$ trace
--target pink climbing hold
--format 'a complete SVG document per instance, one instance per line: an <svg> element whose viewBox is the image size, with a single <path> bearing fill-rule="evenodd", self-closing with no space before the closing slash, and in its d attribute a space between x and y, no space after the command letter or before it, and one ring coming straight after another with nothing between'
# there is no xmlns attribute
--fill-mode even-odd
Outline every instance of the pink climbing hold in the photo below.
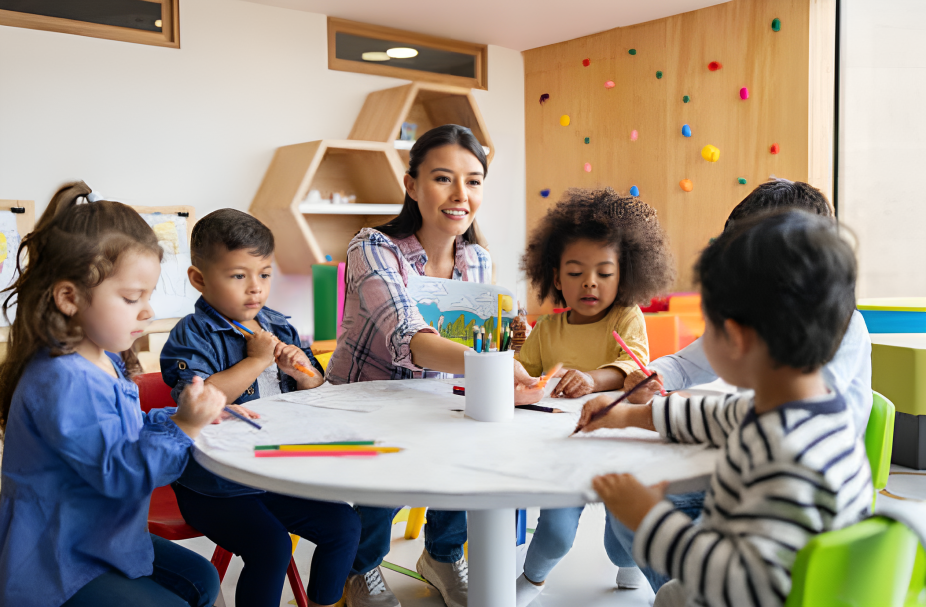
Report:
<svg viewBox="0 0 926 607"><path fill-rule="evenodd" d="M631 141L636 141L638 138L638 131L636 130L632 130L630 137Z"/></svg>
<svg viewBox="0 0 926 607"><path fill-rule="evenodd" d="M610 89L615 87L615 83L613 81L609 80L607 81L606 81L604 85L606 89Z"/></svg>
<svg viewBox="0 0 926 607"><path fill-rule="evenodd" d="M739 93L741 100L747 100L749 97L749 92L747 87L742 87Z"/></svg>
<svg viewBox="0 0 926 607"><path fill-rule="evenodd" d="M584 168L585 172L591 172L592 168L591 164L587 162L584 164Z"/></svg>

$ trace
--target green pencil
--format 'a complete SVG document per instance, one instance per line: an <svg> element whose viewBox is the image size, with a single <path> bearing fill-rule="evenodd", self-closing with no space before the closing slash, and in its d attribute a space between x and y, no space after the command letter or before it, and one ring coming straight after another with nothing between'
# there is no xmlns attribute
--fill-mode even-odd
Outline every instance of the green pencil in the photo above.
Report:
<svg viewBox="0 0 926 607"><path fill-rule="evenodd" d="M303 443L280 445L261 445L255 446L254 450L278 450L282 446L313 446L328 445L361 446L368 446L375 445L375 441L337 441L335 442L307 443Z"/></svg>

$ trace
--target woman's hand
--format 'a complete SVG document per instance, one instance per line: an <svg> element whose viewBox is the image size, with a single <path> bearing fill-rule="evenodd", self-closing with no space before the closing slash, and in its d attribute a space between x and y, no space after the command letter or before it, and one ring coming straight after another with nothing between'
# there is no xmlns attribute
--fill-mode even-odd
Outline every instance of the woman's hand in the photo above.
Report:
<svg viewBox="0 0 926 607"><path fill-rule="evenodd" d="M276 351L276 358L277 364L281 371L294 378L300 390L309 389L319 386L325 381L324 376L316 369L312 365L302 349L294 345L290 345L279 342ZM297 364L314 372L314 376L311 376L296 368Z"/></svg>
<svg viewBox="0 0 926 607"><path fill-rule="evenodd" d="M565 373L564 374L550 395L555 398L579 398L595 391L595 380L590 374L574 369L560 371Z"/></svg>
<svg viewBox="0 0 926 607"><path fill-rule="evenodd" d="M256 419L261 418L259 414L241 405L227 405L226 407L249 419ZM224 421L235 419L234 416L223 409L218 417L211 422L213 424L218 424Z"/></svg>
<svg viewBox="0 0 926 607"><path fill-rule="evenodd" d="M176 413L171 418L178 427L192 439L196 438L204 426L213 422L219 415L227 401L225 395L213 386L206 385L201 377L195 375L192 381L181 394Z"/></svg>

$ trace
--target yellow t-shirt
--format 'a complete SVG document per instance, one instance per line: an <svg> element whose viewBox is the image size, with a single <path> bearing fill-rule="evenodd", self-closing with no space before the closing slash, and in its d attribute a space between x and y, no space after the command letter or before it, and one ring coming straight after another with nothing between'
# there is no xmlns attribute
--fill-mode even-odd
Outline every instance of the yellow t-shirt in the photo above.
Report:
<svg viewBox="0 0 926 607"><path fill-rule="evenodd" d="M637 306L629 307L614 306L604 318L596 323L581 325L572 325L567 322L568 312L541 317L516 356L531 376L537 377L560 361L565 368L577 369L584 372L607 367L615 367L627 374L639 368L611 335L616 330L628 346L645 365L649 362L647 333L643 314Z"/></svg>

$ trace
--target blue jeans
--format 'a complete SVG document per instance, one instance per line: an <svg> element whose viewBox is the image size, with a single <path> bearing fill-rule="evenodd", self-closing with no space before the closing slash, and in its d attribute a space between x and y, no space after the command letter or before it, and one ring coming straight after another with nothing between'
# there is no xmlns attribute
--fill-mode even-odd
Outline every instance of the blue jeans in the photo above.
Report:
<svg viewBox="0 0 926 607"><path fill-rule="evenodd" d="M107 572L90 581L73 595L62 607L122 607L129 604L135 607L211 607L219 594L220 584L216 570L208 560L185 548L155 535L151 535L154 552L154 570L151 576L130 579L116 571Z"/></svg>
<svg viewBox="0 0 926 607"><path fill-rule="evenodd" d="M387 508L364 506L354 506L361 520L361 532L359 545L351 574L364 574L380 565L390 549L392 521L400 508ZM428 509L426 514L425 537L425 549L434 560L444 563L454 563L463 558L463 546L467 538L467 520L465 511L443 511Z"/></svg>
<svg viewBox="0 0 926 607"><path fill-rule="evenodd" d="M694 520L700 517L703 506L705 494L704 492L692 492L683 494L667 495L666 498L673 503L676 509L681 511ZM625 553L632 554L632 547L635 534L621 523L609 512L607 528L605 532L606 538L606 547L608 535L614 537L623 548ZM672 578L655 571L648 567L642 567L641 570L649 582L654 592L658 592L661 587ZM612 556L611 560L617 565L621 566Z"/></svg>
<svg viewBox="0 0 926 607"><path fill-rule="evenodd" d="M538 523L528 548L524 566L524 574L531 581L537 583L543 582L555 566L569 551L573 545L577 531L580 517L584 508L580 507L557 509L541 509ZM613 563L620 567L636 567L634 561L612 533L606 531L604 541L606 550Z"/></svg>

